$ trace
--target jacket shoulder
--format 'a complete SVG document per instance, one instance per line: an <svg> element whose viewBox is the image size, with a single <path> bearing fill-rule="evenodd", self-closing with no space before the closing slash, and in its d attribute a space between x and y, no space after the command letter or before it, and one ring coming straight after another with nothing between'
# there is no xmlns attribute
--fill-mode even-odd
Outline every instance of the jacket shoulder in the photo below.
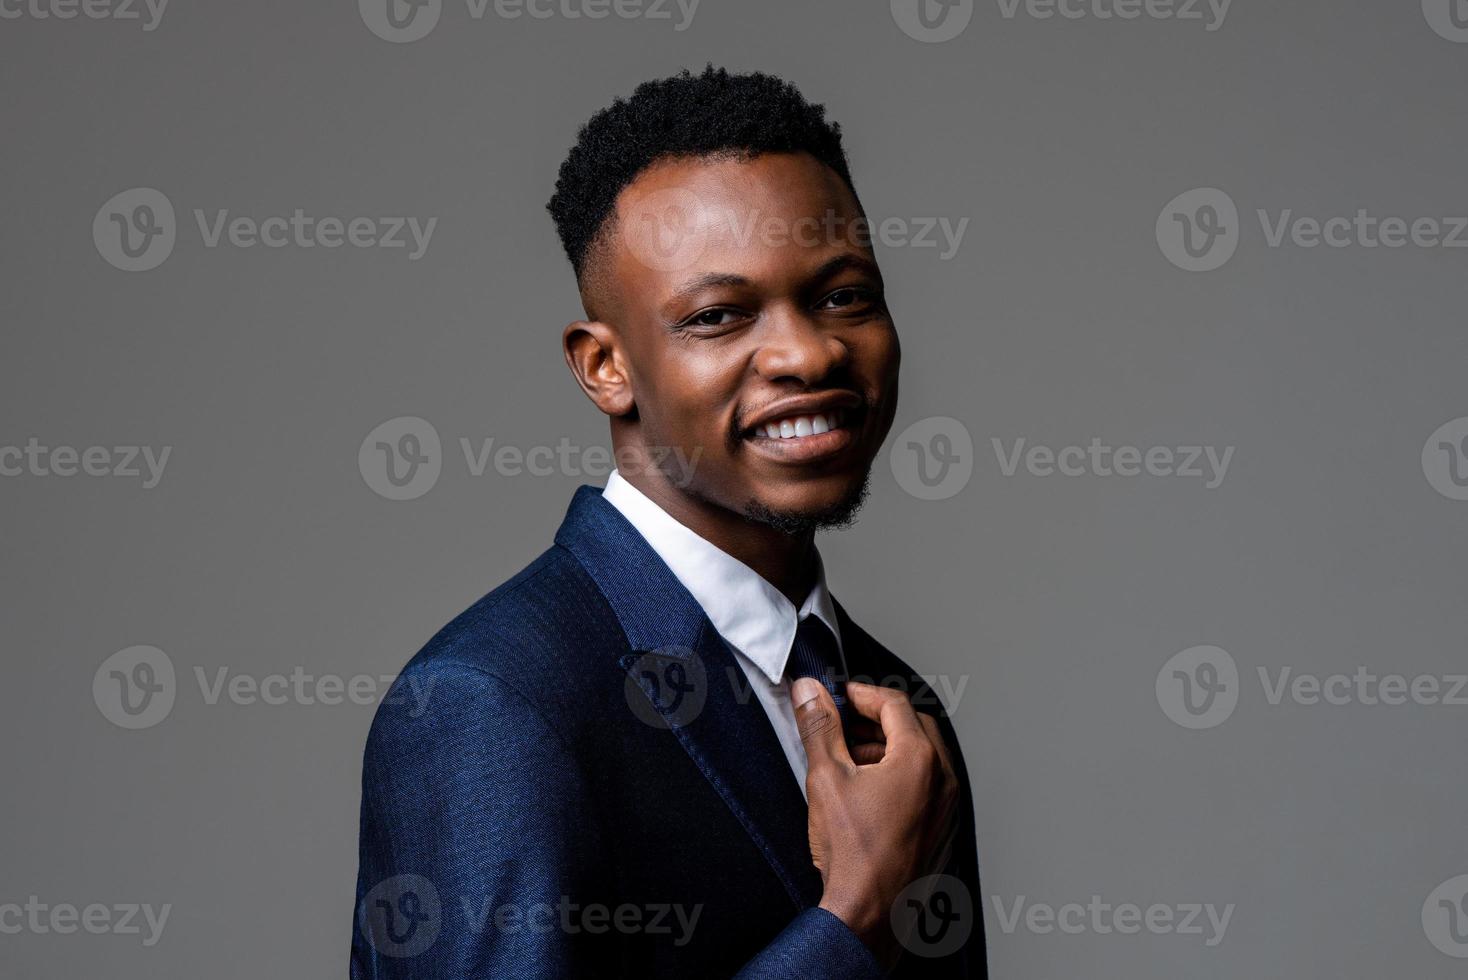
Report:
<svg viewBox="0 0 1468 980"><path fill-rule="evenodd" d="M506 582L489 592L439 630L405 666L403 676L453 674L467 670L492 675L514 687L535 689L549 675L561 683L578 673L576 661L626 644L625 637L611 609L590 575L572 554L556 544Z"/></svg>

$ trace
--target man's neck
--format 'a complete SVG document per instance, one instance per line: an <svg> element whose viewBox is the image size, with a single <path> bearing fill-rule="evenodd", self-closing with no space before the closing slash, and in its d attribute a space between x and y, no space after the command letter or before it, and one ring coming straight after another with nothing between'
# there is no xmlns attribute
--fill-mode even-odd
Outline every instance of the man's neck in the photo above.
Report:
<svg viewBox="0 0 1468 980"><path fill-rule="evenodd" d="M778 590L799 609L816 583L818 563L813 531L793 536L751 520L743 515L686 493L668 483L663 474L652 468L639 468L635 474L621 476L680 523L716 547L748 566Z"/></svg>

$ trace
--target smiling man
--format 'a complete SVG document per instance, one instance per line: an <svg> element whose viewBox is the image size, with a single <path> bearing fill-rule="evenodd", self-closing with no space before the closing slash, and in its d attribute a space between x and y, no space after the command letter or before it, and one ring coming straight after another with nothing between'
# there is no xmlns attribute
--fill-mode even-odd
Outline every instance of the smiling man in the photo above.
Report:
<svg viewBox="0 0 1468 980"><path fill-rule="evenodd" d="M352 953L353 977L984 977L985 966L971 793L953 729L921 678L854 624L829 593L813 534L851 522L896 409L899 343L836 125L781 79L711 70L648 83L589 120L562 167L550 210L577 277L586 316L563 331L564 357L581 389L608 419L618 466L604 490L580 489L549 551L441 630L409 664L400 683L433 683L431 704L416 713L389 697L374 720L364 767L357 920Z"/></svg>

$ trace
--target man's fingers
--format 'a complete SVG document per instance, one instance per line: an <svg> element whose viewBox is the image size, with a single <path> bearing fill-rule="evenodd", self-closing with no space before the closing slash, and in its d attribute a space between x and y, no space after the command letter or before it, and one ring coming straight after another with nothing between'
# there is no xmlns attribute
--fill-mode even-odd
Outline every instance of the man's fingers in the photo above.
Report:
<svg viewBox="0 0 1468 980"><path fill-rule="evenodd" d="M846 745L837 707L825 687L816 680L807 677L795 679L791 687L791 698L794 705L798 731L806 753L809 767L813 769L820 765L834 763L849 765L853 764Z"/></svg>
<svg viewBox="0 0 1468 980"><path fill-rule="evenodd" d="M850 753L855 764L859 766L871 765L881 762L885 755L886 747L883 743L875 742L861 742L850 745Z"/></svg>
<svg viewBox="0 0 1468 980"><path fill-rule="evenodd" d="M845 737L849 746L864 743L885 743L885 736L879 723L853 713L844 719Z"/></svg>
<svg viewBox="0 0 1468 980"><path fill-rule="evenodd" d="M890 688L853 681L849 681L846 686L847 699L860 716L879 722L890 751L900 751L904 743L910 744L916 739L926 739L926 735L907 696L901 692Z"/></svg>
<svg viewBox="0 0 1468 980"><path fill-rule="evenodd" d="M946 780L956 784L957 779L949 751L937 721L933 716L923 713L918 713L919 720L929 740L938 754L941 766Z"/></svg>

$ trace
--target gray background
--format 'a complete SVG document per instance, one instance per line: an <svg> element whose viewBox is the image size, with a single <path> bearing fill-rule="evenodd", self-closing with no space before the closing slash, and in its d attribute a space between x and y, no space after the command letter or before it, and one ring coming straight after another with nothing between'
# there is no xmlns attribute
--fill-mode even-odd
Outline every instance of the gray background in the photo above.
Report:
<svg viewBox="0 0 1468 980"><path fill-rule="evenodd" d="M458 438L526 446L605 442L605 424L576 390L558 355L559 329L580 310L543 202L579 123L641 80L710 62L786 75L844 125L859 191L872 216L970 218L959 254L893 246L880 252L906 354L898 429L932 415L958 418L974 439L973 479L954 497L924 502L901 490L884 456L860 524L822 541L835 593L873 633L925 670L969 681L954 711L976 790L991 963L995 977L1451 977L1465 969L1428 942L1420 910L1439 883L1468 871L1465 707L1268 704L1254 671L1439 674L1465 670L1463 614L1468 507L1433 490L1419 460L1429 433L1467 411L1464 250L1267 247L1254 209L1316 215L1462 216L1468 48L1434 34L1417 4L1236 1L1220 31L1196 21L1008 18L989 0L956 39L922 44L900 31L885 4L703 1L687 31L664 19L473 19L453 0L430 36L400 45L373 36L352 4L175 0L152 33L135 21L0 19L4 369L0 444L173 446L163 481L25 475L0 479L5 682L0 687L0 902L172 904L161 943L126 935L0 935L0 974L23 977L340 977L351 930L360 756L371 706L205 704L193 672L391 674L445 621L543 549L581 477L469 476ZM250 214L438 216L430 250L204 248L192 209ZM1083 445L1096 435L1111 444L1236 446L1226 480L1002 475L989 440ZM1226 937L1002 932L992 900L1061 903L1236 903ZM127 274L103 261L89 231L102 202L130 187L159 188L179 211L178 247L157 270ZM1227 190L1243 215L1238 253L1216 272L1182 272L1159 251L1153 223L1175 194L1209 185ZM386 418L424 416L444 438L443 476L423 498L393 502L371 491L357 465L358 444ZM178 667L178 702L160 725L128 732L107 721L89 691L105 658L135 643L161 647ZM1243 674L1238 709L1223 725L1193 732L1168 720L1153 686L1168 657L1201 643L1226 648Z"/></svg>

